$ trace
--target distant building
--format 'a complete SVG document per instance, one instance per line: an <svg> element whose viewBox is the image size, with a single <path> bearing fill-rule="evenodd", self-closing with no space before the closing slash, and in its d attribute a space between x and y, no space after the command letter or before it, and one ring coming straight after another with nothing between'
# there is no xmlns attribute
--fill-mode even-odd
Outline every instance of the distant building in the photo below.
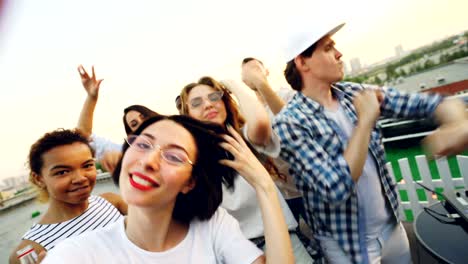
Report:
<svg viewBox="0 0 468 264"><path fill-rule="evenodd" d="M404 55L404 51L402 45L400 44L396 46L395 47L395 52L396 58L400 58Z"/></svg>
<svg viewBox="0 0 468 264"><path fill-rule="evenodd" d="M3 179L2 184L2 190L16 189L18 187L22 188L23 187L26 185L28 185L27 177L23 176L19 176L21 177L10 177Z"/></svg>
<svg viewBox="0 0 468 264"><path fill-rule="evenodd" d="M454 95L466 93L468 90L468 80L464 80L460 81L444 85L437 87L430 88L421 90L421 92L430 92L437 93L445 95Z"/></svg>
<svg viewBox="0 0 468 264"><path fill-rule="evenodd" d="M12 196L13 198L16 192L16 189L9 189L7 190L1 191L0 194L1 199L0 201L1 201L12 198Z"/></svg>
<svg viewBox="0 0 468 264"><path fill-rule="evenodd" d="M16 177L11 177L3 179L3 185L8 189L13 188L16 184Z"/></svg>
<svg viewBox="0 0 468 264"><path fill-rule="evenodd" d="M343 62L344 75L345 74L346 75L350 74L349 68L348 68L347 64Z"/></svg>
<svg viewBox="0 0 468 264"><path fill-rule="evenodd" d="M351 73L354 74L358 73L362 68L361 63L359 58L352 58L350 61L351 69Z"/></svg>
<svg viewBox="0 0 468 264"><path fill-rule="evenodd" d="M438 92L449 95L452 95L461 93L468 89L468 57L457 60L445 65L433 68L429 70L408 76L401 80L389 85L403 91L410 92Z"/></svg>
<svg viewBox="0 0 468 264"><path fill-rule="evenodd" d="M453 43L459 46L462 46L467 44L468 42L468 41L467 37L466 37L462 35L461 35L453 41Z"/></svg>

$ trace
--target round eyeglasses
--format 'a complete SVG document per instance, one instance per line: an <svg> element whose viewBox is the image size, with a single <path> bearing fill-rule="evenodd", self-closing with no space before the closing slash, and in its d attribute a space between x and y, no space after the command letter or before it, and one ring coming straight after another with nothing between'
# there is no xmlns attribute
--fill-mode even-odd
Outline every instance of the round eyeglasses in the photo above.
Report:
<svg viewBox="0 0 468 264"><path fill-rule="evenodd" d="M210 102L214 102L212 103L219 101L223 96L224 92L222 91L216 91L211 93L210 92L207 96L207 98ZM200 96L198 97L192 98L190 101L190 106L193 108L197 108L201 106L203 102L203 98Z"/></svg>
<svg viewBox="0 0 468 264"><path fill-rule="evenodd" d="M187 153L182 149L178 147L173 146L165 148L161 148L161 146L152 143L147 137L140 135L129 135L125 140L131 148L140 152L149 152L153 150L158 149L161 156L164 161L172 165L181 166L188 163L188 164L193 165L193 162L189 158Z"/></svg>

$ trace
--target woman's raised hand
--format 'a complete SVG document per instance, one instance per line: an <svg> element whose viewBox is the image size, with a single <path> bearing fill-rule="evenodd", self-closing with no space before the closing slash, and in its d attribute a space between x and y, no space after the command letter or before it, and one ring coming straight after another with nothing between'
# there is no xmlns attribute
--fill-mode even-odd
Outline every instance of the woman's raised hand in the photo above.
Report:
<svg viewBox="0 0 468 264"><path fill-rule="evenodd" d="M97 80L95 75L94 66L92 66L92 74L90 77L89 75L81 64L78 67L78 71L80 75L83 86L88 94L88 96L95 97L97 97L99 93L99 89L100 85L103 80L104 79L99 79Z"/></svg>
<svg viewBox="0 0 468 264"><path fill-rule="evenodd" d="M272 180L270 176L264 167L257 158L252 152L244 140L235 129L228 125L228 130L231 135L223 135L225 142L220 144L224 149L232 154L234 158L233 160L229 160L225 159L220 161L221 164L228 166L232 168L238 172L247 182L255 188L260 187Z"/></svg>

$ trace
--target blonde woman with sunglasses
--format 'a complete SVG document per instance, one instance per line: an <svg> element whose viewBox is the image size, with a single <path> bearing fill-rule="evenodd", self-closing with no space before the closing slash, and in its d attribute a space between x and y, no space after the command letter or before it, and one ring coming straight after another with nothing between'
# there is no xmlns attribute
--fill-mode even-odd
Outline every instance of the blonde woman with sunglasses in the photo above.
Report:
<svg viewBox="0 0 468 264"><path fill-rule="evenodd" d="M196 82L185 85L180 94L180 113L190 116L198 120L215 123L224 127L231 126L237 133L241 134L251 150L262 162L267 169L274 168L268 172L275 176L274 166L270 157L277 157L280 150L279 139L272 129L268 115L264 108L256 98L254 93L244 84L233 81L225 81L221 83L210 77L202 77ZM233 190L223 188L223 200L221 206L225 209L239 221L242 233L260 248L264 249L265 241L265 227L262 222L260 205L253 187L241 176L235 178ZM312 259L296 234L298 225L279 190L275 187L290 235L296 263L311 263ZM235 95L237 102L233 99Z"/></svg>

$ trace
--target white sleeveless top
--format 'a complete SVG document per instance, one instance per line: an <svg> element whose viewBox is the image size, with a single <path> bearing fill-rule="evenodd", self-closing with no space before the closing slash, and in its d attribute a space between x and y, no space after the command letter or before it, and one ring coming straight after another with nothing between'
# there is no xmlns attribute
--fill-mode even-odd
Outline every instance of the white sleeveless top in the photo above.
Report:
<svg viewBox="0 0 468 264"><path fill-rule="evenodd" d="M91 195L88 199L89 202L88 207L81 215L67 221L51 224L34 224L22 237L23 240L30 240L41 245L43 247L48 251L61 241L70 237L78 236L83 233L104 227L119 220L123 217L119 210L113 205L102 197Z"/></svg>
<svg viewBox="0 0 468 264"><path fill-rule="evenodd" d="M234 181L234 191L228 190L223 184L223 199L221 205L229 214L239 221L240 227L244 235L249 239L257 238L264 236L264 229L261 211L257 198L255 189L240 175L237 175L237 177ZM280 150L280 146L279 139L276 132L272 131L270 143L265 146L259 146L249 142L258 152L273 157L277 157ZM298 224L278 188L275 186L282 211L289 230L296 230ZM243 135L247 140L247 124L242 129Z"/></svg>

